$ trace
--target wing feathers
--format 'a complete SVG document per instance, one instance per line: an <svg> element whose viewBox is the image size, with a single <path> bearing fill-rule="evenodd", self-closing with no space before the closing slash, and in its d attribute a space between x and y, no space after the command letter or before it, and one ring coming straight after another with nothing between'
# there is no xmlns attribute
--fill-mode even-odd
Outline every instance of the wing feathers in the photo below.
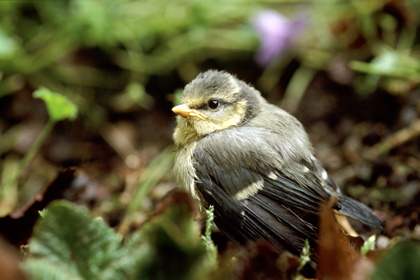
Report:
<svg viewBox="0 0 420 280"><path fill-rule="evenodd" d="M313 242L317 239L318 212L320 204L324 201L329 201L332 195L336 195L339 199L336 205L338 211L376 228L381 228L381 222L367 206L339 194L336 190L336 185L330 185L331 179L311 155L288 160L287 155L281 153L279 144L283 139L261 128L236 127L211 134L200 140L193 152L194 166L197 179L196 186L206 203L215 207L215 221L218 226L230 239L239 243L244 243L248 240L263 239L273 243L278 247L299 254L306 238ZM264 141L257 135L263 135L270 134L269 141Z"/></svg>

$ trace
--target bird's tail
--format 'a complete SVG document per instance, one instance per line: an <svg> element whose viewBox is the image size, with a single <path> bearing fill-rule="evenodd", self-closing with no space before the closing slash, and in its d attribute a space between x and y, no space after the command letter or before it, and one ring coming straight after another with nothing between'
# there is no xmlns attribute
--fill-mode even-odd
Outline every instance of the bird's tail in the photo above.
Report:
<svg viewBox="0 0 420 280"><path fill-rule="evenodd" d="M340 196L337 205L340 207L339 212L345 215L358 220L367 225L376 229L383 230L383 221L375 215L371 209L365 205L357 201L345 196Z"/></svg>

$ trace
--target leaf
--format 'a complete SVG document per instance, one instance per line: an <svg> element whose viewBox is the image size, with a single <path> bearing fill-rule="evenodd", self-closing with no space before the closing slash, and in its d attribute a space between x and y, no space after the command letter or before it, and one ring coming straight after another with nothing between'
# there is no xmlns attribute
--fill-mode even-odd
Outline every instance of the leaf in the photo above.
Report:
<svg viewBox="0 0 420 280"><path fill-rule="evenodd" d="M419 61L404 52L399 52L392 50L382 52L372 59L371 63L367 63L358 61L353 61L349 64L351 68L357 71L362 72L373 75L387 76L408 79L415 75L418 75L420 71Z"/></svg>
<svg viewBox="0 0 420 280"><path fill-rule="evenodd" d="M308 240L309 239L305 239L304 248L303 246L302 251L300 257L300 264L297 270L300 271L303 269L306 264L310 262L310 254L311 256L310 249L310 244Z"/></svg>
<svg viewBox="0 0 420 280"><path fill-rule="evenodd" d="M419 264L420 256L420 241L413 239L409 239L400 242L391 247L387 252L382 258L373 274L372 280L397 280L416 279L420 279L420 268Z"/></svg>
<svg viewBox="0 0 420 280"><path fill-rule="evenodd" d="M45 208L51 201L63 198L66 191L70 190L76 177L75 173L75 169L64 169L66 170L59 171L55 179L49 184L37 192L21 206L12 212L10 215L0 218L0 235L6 239L10 243L16 246L26 244L28 239L31 235L36 222L40 216L39 211L47 212Z"/></svg>
<svg viewBox="0 0 420 280"><path fill-rule="evenodd" d="M20 266L20 261L21 257L16 249L8 244L0 237L0 279L5 280L23 280L27 279L24 274Z"/></svg>
<svg viewBox="0 0 420 280"><path fill-rule="evenodd" d="M361 248L361 254L362 256L366 256L367 254L371 249L375 243L376 241L376 235L373 235L366 240Z"/></svg>
<svg viewBox="0 0 420 280"><path fill-rule="evenodd" d="M57 122L66 119L72 120L76 118L77 114L77 109L76 105L66 98L66 97L59 94L51 91L45 88L40 88L33 93L33 97L42 99L46 104L49 116L54 122Z"/></svg>
<svg viewBox="0 0 420 280"><path fill-rule="evenodd" d="M351 242L353 241L351 237L345 235L336 221L334 215L333 206L337 198L333 198L330 202L322 204L320 209L319 234L318 258L317 277L319 279L363 280L369 280L374 267L374 260L368 257L363 258L357 249L355 249Z"/></svg>
<svg viewBox="0 0 420 280"><path fill-rule="evenodd" d="M186 193L180 192L175 192L163 202L161 207L158 207L157 212L163 214L156 216L140 230L144 240L153 245L154 254L149 257L149 263L144 270L141 279L205 279L207 274L215 265L202 242L199 228L197 224L192 218L195 213L195 208L190 198Z"/></svg>
<svg viewBox="0 0 420 280"><path fill-rule="evenodd" d="M183 90L181 89L176 89L173 95L173 104L174 106L177 105L181 104L181 99L183 92Z"/></svg>
<svg viewBox="0 0 420 280"><path fill-rule="evenodd" d="M34 229L34 235L29 242L31 257L26 264L26 268L30 270L33 279L95 279L99 273L110 265L115 257L115 253L121 244L122 238L118 235L101 220L92 218L86 210L65 201L54 202L49 206L44 218L39 220ZM45 278L46 273L49 273L52 267L57 268L57 272L61 271L60 278Z"/></svg>
<svg viewBox="0 0 420 280"><path fill-rule="evenodd" d="M67 279L78 280L84 280L80 276L70 272L62 267L63 266L58 266L52 262L48 262L42 259L33 259L26 262L24 266L25 271L32 277L29 279L51 279L58 280L62 279L63 280Z"/></svg>
<svg viewBox="0 0 420 280"><path fill-rule="evenodd" d="M44 218L47 211L47 209L41 209L43 210L39 210L38 212L41 218Z"/></svg>
<svg viewBox="0 0 420 280"><path fill-rule="evenodd" d="M103 280L150 279L197 279L205 277L214 266L201 241L199 228L193 220L193 209L191 199L184 193L175 193L170 196L170 201L161 206L149 222L124 242L122 237L100 219L92 217L87 210L65 201L55 201L47 209L43 218L39 220L35 227L34 233L29 243L30 255L24 263L24 268L33 279L99 279Z"/></svg>
<svg viewBox="0 0 420 280"><path fill-rule="evenodd" d="M0 59L8 59L13 57L13 55L17 53L20 47L15 37L13 36L9 36L6 31L2 28L0 28Z"/></svg>

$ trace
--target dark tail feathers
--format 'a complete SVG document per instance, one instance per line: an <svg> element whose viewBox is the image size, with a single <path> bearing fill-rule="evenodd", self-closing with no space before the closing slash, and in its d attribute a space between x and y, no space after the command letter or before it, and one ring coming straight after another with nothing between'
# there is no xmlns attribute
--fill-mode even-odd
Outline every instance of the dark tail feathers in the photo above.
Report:
<svg viewBox="0 0 420 280"><path fill-rule="evenodd" d="M376 216L370 208L363 204L357 201L345 196L340 196L337 204L340 208L339 212L345 215L353 218L358 220L367 225L380 230L383 230L383 221Z"/></svg>

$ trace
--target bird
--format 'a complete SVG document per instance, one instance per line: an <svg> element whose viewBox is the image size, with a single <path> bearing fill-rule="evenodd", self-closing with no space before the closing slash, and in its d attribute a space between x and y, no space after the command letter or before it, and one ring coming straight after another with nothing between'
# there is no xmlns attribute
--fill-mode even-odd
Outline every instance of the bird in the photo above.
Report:
<svg viewBox="0 0 420 280"><path fill-rule="evenodd" d="M195 198L203 208L214 207L214 221L220 231L232 242L239 245L254 241L263 241L271 244L280 251L287 251L299 257L306 240L310 240L311 248L315 248L318 237L319 208L321 204L336 198L334 209L338 216L350 217L373 228L381 230L383 223L369 207L353 199L343 195L339 187L315 157L313 147L303 126L295 117L279 107L269 103L254 87L226 71L208 70L201 73L184 88L180 104L171 109L176 115L176 125L173 136L177 151L174 166L174 173L177 184ZM316 254L312 260L316 268Z"/></svg>

